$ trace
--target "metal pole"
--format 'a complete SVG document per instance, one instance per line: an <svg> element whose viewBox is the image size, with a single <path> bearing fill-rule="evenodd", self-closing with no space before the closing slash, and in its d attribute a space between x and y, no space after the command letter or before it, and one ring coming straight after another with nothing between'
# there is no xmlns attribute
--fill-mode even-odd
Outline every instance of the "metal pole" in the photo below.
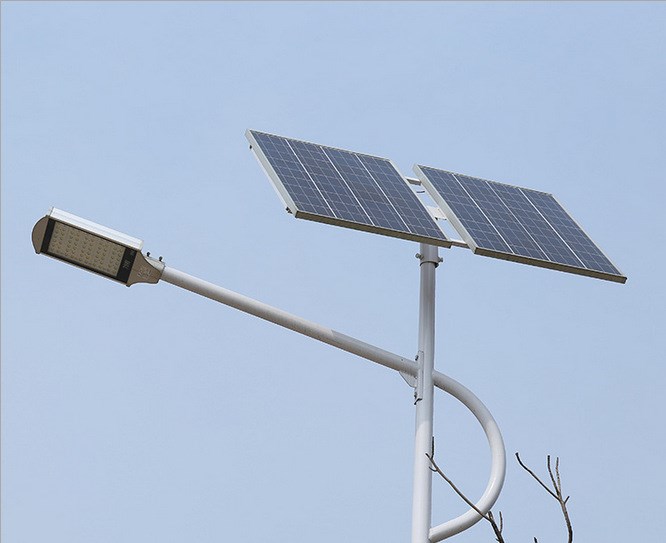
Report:
<svg viewBox="0 0 666 543"><path fill-rule="evenodd" d="M187 274L165 265L162 273L161 280L247 313L354 354L392 369L412 375L416 374L416 363L411 359L394 354L375 346L316 323L310 321L264 303Z"/></svg>
<svg viewBox="0 0 666 543"><path fill-rule="evenodd" d="M432 478L430 463L426 455L431 452L433 435L433 409L434 387L433 381L434 361L435 290L435 270L439 263L438 250L433 246L421 244L420 249L420 283L418 365L417 384L415 393L416 407L416 418L412 520L412 543L429 543L429 535L431 524Z"/></svg>
<svg viewBox="0 0 666 543"><path fill-rule="evenodd" d="M320 341L392 369L417 377L421 372L422 365L409 359L387 351L305 319L169 267L164 267L161 280L184 289ZM485 405L468 389L450 377L436 371L431 371L432 381L436 387L450 394L464 404L477 419L486 435L491 453L491 468L487 488L474 506L484 514L490 510L500 494L505 476L506 456L500 429ZM483 518L473 509L430 530L430 542L434 543L462 532ZM431 507L429 462L418 473L425 476L428 489L425 503L414 493L414 511L418 507L421 535L415 541L422 543L427 541ZM425 296L421 287L421 299L432 304L429 310L431 327L434 332L434 268L438 262L436 248L434 255L422 249L423 253L430 264L421 266L422 279L424 270L428 268L428 280L420 283L431 285L430 294ZM432 407L430 411L430 430L426 432L427 440L423 440L424 449L422 455L417 452L416 459L420 457L426 460L425 453L430 452L432 431ZM424 404L421 389L417 388L417 415ZM434 333L430 333L430 341L423 341L424 348L429 342L431 347L428 351L433 354ZM426 360L425 352L419 355L420 362ZM413 515L415 528L417 515ZM421 309L427 307L422 302Z"/></svg>

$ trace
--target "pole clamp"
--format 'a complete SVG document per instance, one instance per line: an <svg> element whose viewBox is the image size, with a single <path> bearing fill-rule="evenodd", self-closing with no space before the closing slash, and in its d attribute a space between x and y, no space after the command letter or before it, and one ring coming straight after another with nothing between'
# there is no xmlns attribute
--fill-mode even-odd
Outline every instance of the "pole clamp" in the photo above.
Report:
<svg viewBox="0 0 666 543"><path fill-rule="evenodd" d="M431 263L435 265L437 268L439 264L443 262L443 258L438 256L426 256L420 253L418 253L414 256L421 261L420 263L422 264L427 263Z"/></svg>
<svg viewBox="0 0 666 543"><path fill-rule="evenodd" d="M420 349L414 360L418 363L418 368L416 378L416 385L414 388L414 406L423 399L423 364L424 352Z"/></svg>

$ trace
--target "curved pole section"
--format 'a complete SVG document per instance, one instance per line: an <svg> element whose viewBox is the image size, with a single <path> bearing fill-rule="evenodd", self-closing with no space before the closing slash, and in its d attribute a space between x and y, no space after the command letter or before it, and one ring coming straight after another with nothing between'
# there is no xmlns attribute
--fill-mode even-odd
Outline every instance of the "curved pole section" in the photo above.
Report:
<svg viewBox="0 0 666 543"><path fill-rule="evenodd" d="M491 413L481 401L468 389L450 377L435 370L433 376L435 386L456 398L472 412L481 425L487 438L491 452L491 471L487 486L481 497L474 505L485 514L491 509L499 496L504 482L506 467L506 455L503 439L499 428ZM469 509L466 513L438 526L431 528L429 535L430 542L434 543L460 533L478 522L481 518L475 510Z"/></svg>
<svg viewBox="0 0 666 543"><path fill-rule="evenodd" d="M296 316L271 306L171 268L165 266L161 279L171 284L250 314L341 349L389 368L416 376L418 369L418 363L354 338ZM471 411L480 423L487 437L492 456L490 478L484 493L476 504L478 509L485 513L493 506L498 497L502 487L505 474L506 458L503 440L498 425L484 404L468 389L453 379L439 372L433 371L434 386L455 397ZM474 510L470 509L467 513L436 527L430 529L429 540L434 543L463 531L482 519Z"/></svg>

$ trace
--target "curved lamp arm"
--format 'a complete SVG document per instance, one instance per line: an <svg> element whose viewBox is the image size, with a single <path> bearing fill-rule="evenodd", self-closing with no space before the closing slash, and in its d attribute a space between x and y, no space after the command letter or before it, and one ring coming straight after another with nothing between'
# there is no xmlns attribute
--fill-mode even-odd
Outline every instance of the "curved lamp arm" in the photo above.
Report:
<svg viewBox="0 0 666 543"><path fill-rule="evenodd" d="M506 469L506 455L503 439L499 428L492 415L483 403L468 389L461 384L445 374L435 371L433 374L435 386L456 398L468 408L480 423L485 433L491 452L491 467L489 479L484 493L474 506L485 514L491 509L499 496L504 482ZM470 508L467 512L430 530L429 538L432 543L437 542L457 534L472 526L482 518L475 510Z"/></svg>
<svg viewBox="0 0 666 543"><path fill-rule="evenodd" d="M165 266L162 272L161 280L250 314L359 356L384 366L413 376L417 376L418 366L416 362L377 347L245 296ZM490 510L499 496L505 478L506 458L504 444L498 425L484 404L468 389L454 379L434 370L433 379L436 387L452 395L467 407L479 421L486 435L491 451L491 470L488 485L475 506L485 514ZM483 518L471 509L462 515L436 527L430 529L429 538L431 542L435 543L463 531Z"/></svg>

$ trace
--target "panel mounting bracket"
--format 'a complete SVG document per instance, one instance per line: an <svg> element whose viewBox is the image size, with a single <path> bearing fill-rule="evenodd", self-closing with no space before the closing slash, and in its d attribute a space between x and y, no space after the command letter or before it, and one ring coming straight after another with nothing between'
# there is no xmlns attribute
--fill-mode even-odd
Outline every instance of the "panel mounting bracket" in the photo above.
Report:
<svg viewBox="0 0 666 543"><path fill-rule="evenodd" d="M416 389L417 383L416 377L408 373L400 371L402 372L398 372L405 381L411 388Z"/></svg>

